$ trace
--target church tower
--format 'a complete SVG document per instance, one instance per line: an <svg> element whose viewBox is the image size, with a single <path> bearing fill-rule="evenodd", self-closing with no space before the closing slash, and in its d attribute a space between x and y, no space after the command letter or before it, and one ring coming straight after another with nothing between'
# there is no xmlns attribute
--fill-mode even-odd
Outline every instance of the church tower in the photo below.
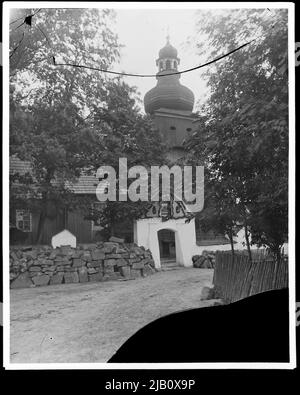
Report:
<svg viewBox="0 0 300 395"><path fill-rule="evenodd" d="M180 63L177 51L170 43L169 37L167 37L167 44L160 50L156 63L158 70L156 75L157 85L145 94L144 101L145 112L151 115L159 132L167 146L167 159L172 163L184 156L184 141L195 130L198 117L193 113L194 95L192 91L180 83L181 76L178 67ZM135 223L134 234L134 240L139 245L143 245L151 250L156 267L174 265L191 266L193 253L196 243L194 214L189 211L183 202L170 199L171 201L153 202L145 215Z"/></svg>
<svg viewBox="0 0 300 395"><path fill-rule="evenodd" d="M144 101L145 112L153 116L153 119L157 127L169 149L167 158L174 161L184 155L183 142L195 129L197 117L193 112L194 100L194 95L192 91L180 83L180 79L181 75L178 71L178 66L180 62L177 51L170 43L169 37L167 37L167 44L160 50L156 63L158 70L156 77L157 81L157 85L145 94Z"/></svg>

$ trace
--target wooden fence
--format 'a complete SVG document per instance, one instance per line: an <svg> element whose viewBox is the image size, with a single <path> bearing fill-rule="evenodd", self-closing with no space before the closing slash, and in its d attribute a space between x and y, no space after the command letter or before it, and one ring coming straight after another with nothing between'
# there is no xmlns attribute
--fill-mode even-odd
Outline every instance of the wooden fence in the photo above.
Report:
<svg viewBox="0 0 300 395"><path fill-rule="evenodd" d="M288 262L287 258L283 256L277 264L274 259L264 253L259 252L252 255L252 261L251 263L247 254L243 253L236 253L233 261L230 251L217 251L216 256L215 267L213 280L214 288L216 295L221 298L227 303L233 302L246 297L265 291L273 289L288 288Z"/></svg>

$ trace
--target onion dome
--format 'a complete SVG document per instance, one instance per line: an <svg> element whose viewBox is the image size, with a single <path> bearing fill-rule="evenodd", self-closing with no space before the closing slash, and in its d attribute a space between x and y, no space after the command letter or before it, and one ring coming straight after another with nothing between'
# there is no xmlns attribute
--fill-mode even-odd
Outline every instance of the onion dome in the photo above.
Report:
<svg viewBox="0 0 300 395"><path fill-rule="evenodd" d="M160 108L175 109L173 110L191 111L193 110L194 100L194 95L192 91L188 88L180 84L179 79L170 78L174 76L166 76L164 77L160 77L156 86L146 93L144 100L144 105L146 113L152 113Z"/></svg>
<svg viewBox="0 0 300 395"><path fill-rule="evenodd" d="M159 57L160 59L169 58L177 58L177 52L176 48L175 48L170 44L169 39L169 35L167 38L167 42L165 46L159 51Z"/></svg>
<svg viewBox="0 0 300 395"><path fill-rule="evenodd" d="M149 91L146 94L144 98L144 105L146 113L152 114L156 109L163 108L185 111L192 111L194 103L194 94L190 89L180 84L180 74L171 74L177 71L177 67L181 60L177 56L177 50L169 43L169 39L167 39L167 44L159 52L159 57L156 62L158 67L157 80L157 85Z"/></svg>

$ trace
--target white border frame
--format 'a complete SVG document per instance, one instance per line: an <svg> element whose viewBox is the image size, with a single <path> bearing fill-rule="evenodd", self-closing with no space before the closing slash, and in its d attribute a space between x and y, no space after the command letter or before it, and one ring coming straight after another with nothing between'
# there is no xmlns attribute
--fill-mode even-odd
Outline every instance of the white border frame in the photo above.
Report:
<svg viewBox="0 0 300 395"><path fill-rule="evenodd" d="M290 362L286 363L106 363L10 363L10 296L9 281L4 281L9 279L9 235L7 230L9 221L9 177L9 100L3 101L3 226L3 327L3 359L4 367L9 370L38 369L101 369L105 370L142 369L294 369L296 365L296 315L295 286L295 70L294 3L288 2L246 2L242 3L218 2L211 3L203 2L168 3L160 2L58 2L3 2L3 98L9 98L9 10L15 8L64 8L68 7L77 8L100 8L135 9L139 8L152 9L166 8L170 9L227 8L267 8L274 9L283 8L288 9L288 26L289 98L289 292L290 346Z"/></svg>

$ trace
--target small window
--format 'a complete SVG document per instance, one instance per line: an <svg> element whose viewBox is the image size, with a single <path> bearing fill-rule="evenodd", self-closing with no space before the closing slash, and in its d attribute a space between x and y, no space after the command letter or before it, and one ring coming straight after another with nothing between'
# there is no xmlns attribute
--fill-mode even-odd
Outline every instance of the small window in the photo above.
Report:
<svg viewBox="0 0 300 395"><path fill-rule="evenodd" d="M32 215L30 211L28 210L16 210L16 228L24 232L32 232Z"/></svg>
<svg viewBox="0 0 300 395"><path fill-rule="evenodd" d="M167 60L166 63L166 69L168 69L168 71L171 67L171 65L170 60Z"/></svg>
<svg viewBox="0 0 300 395"><path fill-rule="evenodd" d="M193 130L190 128L185 129L189 132Z"/></svg>
<svg viewBox="0 0 300 395"><path fill-rule="evenodd" d="M176 130L176 127L175 126L171 126L170 129L172 130Z"/></svg>

